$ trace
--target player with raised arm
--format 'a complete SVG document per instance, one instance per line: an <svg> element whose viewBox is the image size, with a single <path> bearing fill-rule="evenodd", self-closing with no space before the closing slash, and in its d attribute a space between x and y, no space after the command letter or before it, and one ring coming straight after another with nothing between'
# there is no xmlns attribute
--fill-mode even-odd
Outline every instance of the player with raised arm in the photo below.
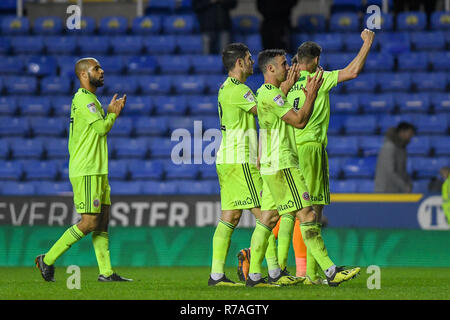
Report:
<svg viewBox="0 0 450 320"><path fill-rule="evenodd" d="M258 120L260 125L261 161L261 174L263 181L263 190L261 202L261 215L257 223L251 239L252 257L250 261L249 275L246 284L250 288L266 282L261 275L261 265L272 229L278 220L278 215L286 215L294 224L295 217L299 218L302 235L306 245L311 251L314 258L325 273L330 286L335 286L356 276L361 268L346 269L336 266L329 257L319 229L315 223L316 215L312 207L309 195L299 164L294 128L305 128L310 118L318 91L323 82L323 71L319 71L314 77L307 76L306 87L302 89L305 94L306 98L301 109L297 110L287 101L285 93L280 89L281 82L285 82L289 67L287 63L284 50L270 49L259 52L258 63L264 75L264 84L257 90L258 106ZM272 281L269 276L268 283Z"/></svg>
<svg viewBox="0 0 450 320"><path fill-rule="evenodd" d="M374 32L366 29L361 32L362 45L356 57L343 69L323 73L323 83L319 90L309 122L303 129L295 129L295 135L300 167L310 194L311 201L316 217L315 222L320 231L324 205L330 205L330 199L328 156L326 151L328 126L330 119L330 104L329 91L339 83L354 79L359 75L363 68L374 39ZM300 109L306 98L302 88L306 83L308 76L313 76L319 71L321 48L318 44L308 41L299 46L296 56L301 70L300 77L296 84L292 87L287 96L288 101L296 110ZM318 275L318 266L313 257L311 251L307 249L306 268L307 279L304 284L319 284L323 282Z"/></svg>
<svg viewBox="0 0 450 320"><path fill-rule="evenodd" d="M115 273L111 266L109 247L108 225L110 212L110 188L108 180L108 164L107 135L124 106L126 102L126 95L119 99L114 95L108 107L106 117L102 107L95 94L96 90L104 84L104 72L97 60L93 58L84 58L77 61L75 68L75 72L80 82L80 86L72 101L68 146L70 158L69 163L69 177L73 188L74 202L77 212L81 214L81 221L67 229L46 254L37 255L35 262L45 281L54 281L54 262L73 245L88 234L92 232L93 245L99 268L99 274L98 281L104 282L117 281L131 281L131 279L124 278Z"/></svg>
<svg viewBox="0 0 450 320"><path fill-rule="evenodd" d="M241 43L233 43L226 46L222 54L223 63L228 72L228 77L220 88L218 95L218 108L222 138L221 144L216 156L216 167L220 185L221 206L222 214L213 237L213 248L211 272L208 282L208 286L242 286L242 283L236 283L226 277L224 270L225 261L227 256L232 234L242 215L242 210L247 209L251 211L258 220L260 213L262 182L257 163L258 140L255 117L257 110L257 101L251 89L245 85L245 81L253 72L253 66L254 62L247 46ZM269 270L277 284L284 285L298 284L299 280L283 273L278 266L275 240L272 236L266 255Z"/></svg>

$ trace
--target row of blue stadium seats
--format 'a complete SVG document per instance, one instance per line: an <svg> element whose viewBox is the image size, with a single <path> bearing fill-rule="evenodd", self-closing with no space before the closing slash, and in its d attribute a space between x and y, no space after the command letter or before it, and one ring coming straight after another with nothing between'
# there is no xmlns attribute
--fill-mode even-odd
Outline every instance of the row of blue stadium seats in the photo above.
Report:
<svg viewBox="0 0 450 320"><path fill-rule="evenodd" d="M223 71L221 57L214 55L172 55L150 56L100 56L96 56L107 76L126 72L130 75L148 74L171 75L184 74L182 75L196 74L220 75ZM403 53L396 56L391 54L374 52L369 54L364 67L364 73L379 72L390 72L394 70L401 72L424 72L431 69L435 72L442 72L450 70L450 51L428 53L422 52ZM74 66L79 57L73 56L52 56L30 55L22 56L0 56L0 74L22 76L27 75L38 76L57 75L75 79ZM329 53L321 56L320 64L326 70L335 70L344 68L352 61L355 55L346 53ZM248 77L248 81L257 81L263 79L256 61L254 67L255 76ZM226 77L222 75L223 80Z"/></svg>
<svg viewBox="0 0 450 320"><path fill-rule="evenodd" d="M0 40L0 53L18 54L37 54L46 53L47 55L54 54L71 54L78 53L82 55L103 54L109 53L114 54L171 54L175 53L188 54L199 54L203 52L203 40L201 35L171 35L149 36L138 36L134 35L122 36L84 36L16 36L2 37Z"/></svg>
<svg viewBox="0 0 450 320"><path fill-rule="evenodd" d="M174 164L170 161L129 159L123 160L109 160L109 179L114 180L146 180L201 179L218 179L215 165ZM19 159L14 161L8 161L0 160L0 180L47 180L54 181L68 179L68 165L66 159L41 161L28 159L24 160ZM330 178L335 179L340 178L351 179L374 178L377 158L371 155L370 157L347 157L342 159L333 157L329 158L330 170ZM417 179L437 177L441 168L449 165L449 157L408 157L407 171Z"/></svg>
<svg viewBox="0 0 450 320"><path fill-rule="evenodd" d="M72 30L66 29L62 19L55 17L41 17L36 19L32 27L28 18L7 17L2 19L1 28L3 34L24 34L29 33L31 29L35 34L58 34L65 31L70 32L91 34L97 31L106 34L145 33L191 33L199 31L198 22L194 14L184 14L180 15L153 15L135 18L131 21L121 16L104 17L97 23L92 17L82 16L80 28ZM367 19L372 15L367 13L361 21L359 14L352 12L343 12L341 13L332 13L328 22L324 15L303 15L296 18L296 30L303 32L323 32L329 30L335 32L356 32L367 26ZM380 26L382 30L394 30L394 18L396 25L396 30L425 30L427 26L427 15L423 12L402 12L395 17L391 14L382 14ZM250 15L238 15L232 17L232 30L239 33L258 33L260 25L260 18ZM430 27L434 30L445 30L450 28L450 14L446 12L433 12L430 18Z"/></svg>
<svg viewBox="0 0 450 320"><path fill-rule="evenodd" d="M127 136L129 129L124 130L121 126L115 131L111 131L108 141L110 158L172 158L174 151L177 155L181 154L179 140L172 141L168 138L160 135L167 133L159 128L152 127L152 123L146 123L141 127L134 129L141 134L137 137L131 137ZM67 138L52 136L47 133L33 138L23 138L15 137L10 134L4 138L0 139L0 159L64 159L68 157ZM370 156L377 155L384 141L384 137L380 135L342 136L329 135L327 151L330 156ZM419 135L413 138L407 149L408 154L412 156L450 156L450 139L448 135L434 136ZM188 142L192 145L199 145L203 155L207 150L211 153L210 143L195 140ZM213 145L217 149L220 142L214 140ZM159 134L160 136L147 136Z"/></svg>

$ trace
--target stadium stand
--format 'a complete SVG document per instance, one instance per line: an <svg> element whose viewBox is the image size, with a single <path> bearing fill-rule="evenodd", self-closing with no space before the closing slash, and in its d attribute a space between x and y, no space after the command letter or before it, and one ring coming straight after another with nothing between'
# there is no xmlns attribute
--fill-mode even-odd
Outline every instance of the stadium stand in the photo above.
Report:
<svg viewBox="0 0 450 320"><path fill-rule="evenodd" d="M109 143L111 185L113 194L217 194L219 189L214 165L176 165L168 161L178 141L170 141L170 135L175 129L182 128L194 134L194 120L203 120L202 129L219 128L217 113L217 92L225 76L220 55L202 55L203 42L195 16L187 1L151 0L145 16L129 19L119 16L106 17L98 21L88 16L83 16L80 30L64 30L61 19L54 17L41 17L32 23L27 17L18 18L10 15L0 15L0 181L2 194L51 194L69 192L67 138L72 94L78 88L73 66L79 57L88 55L97 57L105 71L105 86L99 92L101 103L106 106L114 92L128 93L127 105L110 134ZM382 13L381 30L376 30L375 42L363 72L357 79L331 90L331 112L328 145L331 192L372 192L376 155L383 142L386 130L403 120L417 125L417 135L408 147L410 173L414 179L413 192L425 192L430 178L437 176L440 166L448 165L450 110L449 82L450 58L450 21L448 12L433 12L429 18L422 12L405 12L397 15ZM357 15L363 8L360 1L342 0L335 1L329 19L322 15L304 15L294 18L296 25L291 37L293 49L306 40L315 40L324 48L320 64L330 70L344 67L353 58L361 43L360 31L368 17ZM256 16L240 15L232 17L232 40L247 42L255 59L262 46L259 31L260 20ZM248 84L255 92L264 80L255 62L253 75L248 80ZM45 188L38 188L36 179L45 180Z"/></svg>

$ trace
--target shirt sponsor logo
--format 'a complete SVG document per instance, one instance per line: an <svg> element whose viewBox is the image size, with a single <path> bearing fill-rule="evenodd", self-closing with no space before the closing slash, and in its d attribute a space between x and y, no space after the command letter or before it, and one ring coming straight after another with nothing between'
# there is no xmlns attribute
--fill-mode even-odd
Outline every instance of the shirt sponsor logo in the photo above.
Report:
<svg viewBox="0 0 450 320"><path fill-rule="evenodd" d="M254 102L255 100L253 94L252 95L251 91L248 91L244 96L245 99L250 102Z"/></svg>
<svg viewBox="0 0 450 320"><path fill-rule="evenodd" d="M89 112L96 113L97 111L96 106L94 102L93 102L89 104L88 103L87 108L91 111Z"/></svg>
<svg viewBox="0 0 450 320"><path fill-rule="evenodd" d="M273 100L277 105L282 106L285 104L283 98L282 99L281 95L277 95Z"/></svg>

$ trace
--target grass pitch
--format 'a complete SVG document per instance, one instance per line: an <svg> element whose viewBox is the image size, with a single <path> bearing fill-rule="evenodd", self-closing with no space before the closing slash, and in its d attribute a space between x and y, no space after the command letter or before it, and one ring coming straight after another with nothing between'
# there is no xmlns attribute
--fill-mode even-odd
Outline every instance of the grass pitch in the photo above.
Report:
<svg viewBox="0 0 450 320"><path fill-rule="evenodd" d="M134 282L126 283L101 283L97 281L98 269L93 267L81 267L81 289L68 289L67 280L71 275L66 272L67 267L56 267L55 283L48 283L43 280L37 268L25 267L2 267L0 271L0 300L7 300L124 300L313 300L317 299L324 300L373 300L446 299L450 299L450 268L413 268L381 267L381 288L369 290L367 286L369 278L372 274L368 274L366 268L362 268L361 273L358 277L335 288L324 286L309 286L301 285L293 287L267 288L246 288L208 287L209 267L153 267L143 268L119 267L115 270L123 276L133 278ZM233 280L237 280L236 268L226 268L226 273Z"/></svg>

